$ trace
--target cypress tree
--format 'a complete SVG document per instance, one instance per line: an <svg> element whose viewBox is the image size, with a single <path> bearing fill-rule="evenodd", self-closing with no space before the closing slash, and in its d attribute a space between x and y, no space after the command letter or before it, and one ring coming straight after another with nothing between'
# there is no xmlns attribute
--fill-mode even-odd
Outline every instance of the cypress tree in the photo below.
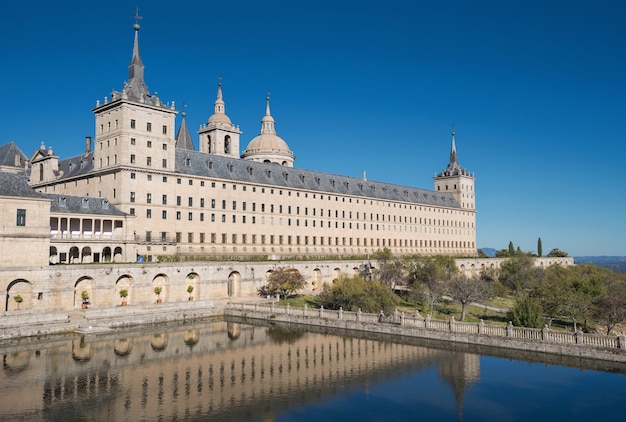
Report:
<svg viewBox="0 0 626 422"><path fill-rule="evenodd" d="M514 246L512 241L510 241L508 246L509 256L513 256L515 255L515 251Z"/></svg>
<svg viewBox="0 0 626 422"><path fill-rule="evenodd" d="M538 257L542 257L542 241L540 237L538 238L537 247L537 253Z"/></svg>

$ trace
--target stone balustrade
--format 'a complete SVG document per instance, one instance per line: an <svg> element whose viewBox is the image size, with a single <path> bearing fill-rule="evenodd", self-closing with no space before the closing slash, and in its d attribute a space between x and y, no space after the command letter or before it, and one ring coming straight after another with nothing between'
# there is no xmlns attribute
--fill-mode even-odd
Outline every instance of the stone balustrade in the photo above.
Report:
<svg viewBox="0 0 626 422"><path fill-rule="evenodd" d="M493 346L595 358L622 361L626 361L626 335L613 336L552 330L547 327L540 329L513 326L511 322L506 326L489 325L483 322L473 323L455 321L454 316L450 321L434 319L429 316L423 318L417 311L413 315L397 312L387 316L378 314L338 310L307 308L295 308L288 306L280 306L275 303L268 304L258 303L251 304L246 302L228 305L224 312L225 315L238 316L255 319L270 319L277 321L310 325L340 327L356 330L389 333L415 337L436 338L449 341L460 341L476 344L488 344ZM580 352L581 347L588 351ZM432 335L438 332L442 335Z"/></svg>

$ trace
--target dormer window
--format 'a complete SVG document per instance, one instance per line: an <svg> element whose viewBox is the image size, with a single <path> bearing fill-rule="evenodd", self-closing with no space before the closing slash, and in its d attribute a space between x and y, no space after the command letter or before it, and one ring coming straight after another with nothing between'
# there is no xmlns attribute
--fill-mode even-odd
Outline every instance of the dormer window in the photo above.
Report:
<svg viewBox="0 0 626 422"><path fill-rule="evenodd" d="M82 208L86 208L85 209L89 208L89 199L87 198L82 198Z"/></svg>
<svg viewBox="0 0 626 422"><path fill-rule="evenodd" d="M104 199L103 201L102 199L102 208L106 210L110 209L109 208L109 204L108 200Z"/></svg>
<svg viewBox="0 0 626 422"><path fill-rule="evenodd" d="M58 202L60 207L66 207L67 205L67 200L65 196L58 198Z"/></svg>

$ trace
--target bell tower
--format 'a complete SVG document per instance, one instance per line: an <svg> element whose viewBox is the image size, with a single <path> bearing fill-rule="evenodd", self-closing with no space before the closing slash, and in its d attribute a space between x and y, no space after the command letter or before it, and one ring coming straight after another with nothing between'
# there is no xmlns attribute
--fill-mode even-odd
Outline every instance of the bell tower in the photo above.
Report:
<svg viewBox="0 0 626 422"><path fill-rule="evenodd" d="M198 131L199 137L199 148L200 152L239 158L240 154L239 149L240 137L241 131L238 126L233 124L225 112L225 105L222 94L222 85L220 81L218 84L217 97L214 103L214 114L210 116L206 124L202 125Z"/></svg>

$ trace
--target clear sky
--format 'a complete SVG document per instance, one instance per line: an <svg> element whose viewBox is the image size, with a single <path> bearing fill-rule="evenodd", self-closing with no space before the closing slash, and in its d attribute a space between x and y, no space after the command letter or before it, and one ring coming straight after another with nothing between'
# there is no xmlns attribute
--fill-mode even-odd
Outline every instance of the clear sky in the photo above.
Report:
<svg viewBox="0 0 626 422"><path fill-rule="evenodd" d="M148 88L166 102L175 101L178 111L186 104L187 121L197 148L196 129L212 115L218 77L222 77L226 114L242 128L241 152L259 131L267 93L271 91L271 107L277 131L296 155L295 167L350 176L391 183L433 190L433 175L448 164L451 126L455 127L460 164L476 175L477 247L507 248L510 240L524 251L536 251L538 237L542 238L544 254L556 246L572 255L626 255L626 127L626 2L619 0L516 1L318 0L213 1L111 0L105 1L42 1L3 2L0 15L0 144L15 142L29 157L43 140L63 159L83 152L85 136L96 136L92 108L113 90L120 90L127 78L132 49L135 6L139 5L141 54Z"/></svg>

